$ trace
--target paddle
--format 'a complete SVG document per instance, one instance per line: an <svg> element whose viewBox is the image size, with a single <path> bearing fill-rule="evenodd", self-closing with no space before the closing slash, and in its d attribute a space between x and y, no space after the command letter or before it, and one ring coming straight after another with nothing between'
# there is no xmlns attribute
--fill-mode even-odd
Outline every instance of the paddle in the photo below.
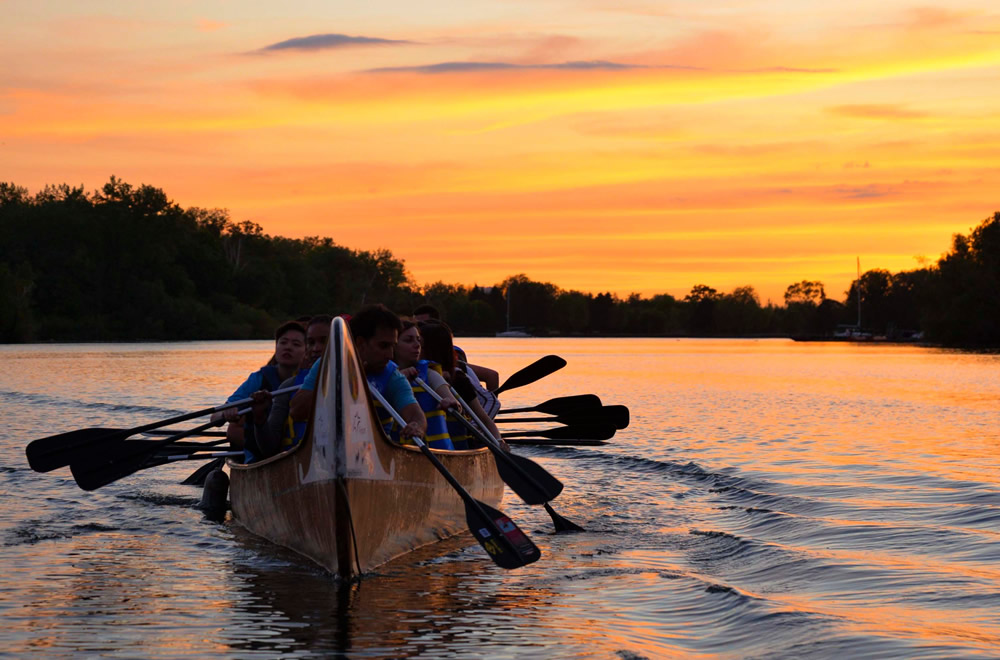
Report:
<svg viewBox="0 0 1000 660"><path fill-rule="evenodd" d="M71 471L79 487L89 492L146 468L161 465L172 460L182 460L162 453L165 448L169 451L174 442L188 435L198 432L200 428L193 428L162 440L123 440L105 448L101 452L75 458L70 464ZM231 454L204 455L204 459L230 455L242 455L242 451ZM180 456L195 456L195 451Z"/></svg>
<svg viewBox="0 0 1000 660"><path fill-rule="evenodd" d="M160 430L155 430L143 432L143 435L148 436L171 436L182 431L181 430L159 429ZM227 432L223 431L205 431L191 435L196 435L200 437L212 437L223 438L227 437Z"/></svg>
<svg viewBox="0 0 1000 660"><path fill-rule="evenodd" d="M504 451L482 421L475 415L474 411L470 411L471 423L459 414L460 421L491 450L495 458L500 460L496 463L501 477L528 505L542 503L549 514L557 533L572 531L586 531L582 527L557 513L549 504L563 489L562 483L543 468L529 459ZM417 382L436 399L440 402L442 398L418 377ZM454 387L450 387L451 391L454 396L468 406Z"/></svg>
<svg viewBox="0 0 1000 660"><path fill-rule="evenodd" d="M548 355L514 373L502 384L497 389L493 390L493 394L498 395L505 391L530 384L547 376L565 366L566 362L563 358L553 355Z"/></svg>
<svg viewBox="0 0 1000 660"><path fill-rule="evenodd" d="M208 474L224 465L226 457L242 457L245 453L241 451L229 451L227 452L203 453L196 453L155 457L152 462L148 462L138 469L142 470L157 467L172 462L191 460L208 460L209 462L199 468L180 483L184 485L194 485L203 486ZM86 479L94 477L83 477ZM87 488L88 491L94 488Z"/></svg>
<svg viewBox="0 0 1000 660"><path fill-rule="evenodd" d="M224 438L219 440L208 442L190 442L180 441L174 442L161 450L161 452L169 452L175 449L195 449L208 447L212 447L229 443L228 439Z"/></svg>
<svg viewBox="0 0 1000 660"><path fill-rule="evenodd" d="M622 429L627 427L629 423L629 412L627 407L619 405L604 406L595 410L591 410L574 413L563 414L552 417L519 417L496 419L495 423L523 423L546 422L569 424L595 424L602 425L611 424L617 429Z"/></svg>
<svg viewBox="0 0 1000 660"><path fill-rule="evenodd" d="M554 398L532 407L501 409L498 415L527 412L537 412L554 415L571 414L581 411L590 411L600 408L602 404L600 398L593 394L583 394Z"/></svg>
<svg viewBox="0 0 1000 660"><path fill-rule="evenodd" d="M473 498L436 457L419 437L413 437L414 441L420 450L456 491L465 504L466 520L472 534L496 564L502 568L509 569L521 567L536 561L540 556L540 550L505 514ZM390 405L381 394L373 388L368 388L372 395L392 416L401 427L405 428L406 422Z"/></svg>
<svg viewBox="0 0 1000 660"><path fill-rule="evenodd" d="M225 440L207 443L177 443L179 439L192 435L196 435L209 426L222 424L225 420L217 420L175 434L163 440L122 440L104 448L103 452L97 456L90 454L76 458L70 463L71 471L78 485L85 490L93 490L146 468L161 465L170 460L170 452L190 448L191 444L195 445L194 453L201 449L226 442ZM203 456L207 458L212 458L242 455L241 451L231 454L218 454ZM298 386L275 391L280 393L297 390ZM240 411L241 415L251 412L251 407ZM193 452L186 455L196 456ZM164 451L169 452L165 457Z"/></svg>
<svg viewBox="0 0 1000 660"><path fill-rule="evenodd" d="M601 407L607 420L608 420L619 430L627 428L630 422L630 411L625 405L610 405Z"/></svg>
<svg viewBox="0 0 1000 660"><path fill-rule="evenodd" d="M217 458L200 467L180 483L183 485L190 485L203 486L208 475L213 471L217 469L221 469L225 462L225 458Z"/></svg>
<svg viewBox="0 0 1000 660"><path fill-rule="evenodd" d="M200 453L194 452L187 454L172 455L155 457L152 461L142 466L140 469L147 469L178 461L197 460L223 460L230 457L240 457L244 456L244 452L240 451L228 451L226 452L220 452Z"/></svg>
<svg viewBox="0 0 1000 660"><path fill-rule="evenodd" d="M538 438L512 438L504 437L505 441L510 445L529 446L597 446L609 444L602 440L565 440Z"/></svg>
<svg viewBox="0 0 1000 660"><path fill-rule="evenodd" d="M617 429L611 424L598 425L593 423L585 425L578 425L558 427L537 431L527 431L502 434L504 438L531 437L538 437L562 440L607 440L614 436Z"/></svg>
<svg viewBox="0 0 1000 660"><path fill-rule="evenodd" d="M509 454L503 450L489 434L482 432L478 425L456 412L453 416L486 445L497 459L498 472L505 483L523 500L528 504L541 504L556 498L563 488L563 484L538 464L526 458ZM433 398L440 403L443 398L424 381L418 377L413 380ZM453 390L454 396L461 401L459 394Z"/></svg>
<svg viewBox="0 0 1000 660"><path fill-rule="evenodd" d="M202 486L207 475L214 469L221 468L225 461L223 458L218 458L200 467L179 483L183 485L193 485ZM175 442L159 450L158 453L176 451L186 449L196 451L211 447L229 443L229 438L223 438L218 440L210 442L187 442L181 441ZM198 435L204 435L204 432Z"/></svg>
<svg viewBox="0 0 1000 660"><path fill-rule="evenodd" d="M111 446L125 440L130 436L210 414L231 408L249 405L254 401L249 398L209 408L129 429L93 428L80 429L32 441L26 448L26 453L30 467L37 472L46 472L68 465L76 460L83 459L105 450L103 445ZM295 391L299 385L271 392L275 395ZM174 439L194 434L189 430L170 437Z"/></svg>

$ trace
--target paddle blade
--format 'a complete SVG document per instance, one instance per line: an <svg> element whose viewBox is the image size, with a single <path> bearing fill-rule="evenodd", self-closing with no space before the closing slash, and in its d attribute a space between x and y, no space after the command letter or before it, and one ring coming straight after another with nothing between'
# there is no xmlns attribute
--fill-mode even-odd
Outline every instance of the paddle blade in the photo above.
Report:
<svg viewBox="0 0 1000 660"><path fill-rule="evenodd" d="M110 445L124 440L126 436L121 429L99 428L84 428L35 440L28 444L25 450L29 465L36 472L46 472L70 465L73 461L100 453L105 445Z"/></svg>
<svg viewBox="0 0 1000 660"><path fill-rule="evenodd" d="M539 437L562 440L607 440L614 436L617 430L612 424L594 424L567 426L559 427L537 431L528 431L503 434L503 438L512 437Z"/></svg>
<svg viewBox="0 0 1000 660"><path fill-rule="evenodd" d="M189 485L204 486L205 480L210 473L216 469L221 469L225 463L225 458L217 458L202 466L195 471L180 483L183 485Z"/></svg>
<svg viewBox="0 0 1000 660"><path fill-rule="evenodd" d="M554 398L532 407L508 409L501 409L498 414L508 414L524 412L539 412L552 415L561 415L595 411L601 408L601 401L599 397L593 394L583 394Z"/></svg>
<svg viewBox="0 0 1000 660"><path fill-rule="evenodd" d="M495 563L502 568L509 569L518 568L537 561L541 553L535 544L503 513L481 502L474 500L466 500L466 518L473 535ZM502 535L498 538L492 529L498 529ZM484 513L488 518L484 518Z"/></svg>
<svg viewBox="0 0 1000 660"><path fill-rule="evenodd" d="M552 520L557 533L564 532L583 532L585 529L573 522L560 515L546 502L545 507Z"/></svg>
<svg viewBox="0 0 1000 660"><path fill-rule="evenodd" d="M562 368L566 365L566 361L561 357L553 355L549 355L542 358L513 374L498 388L493 393L497 395L504 391L527 385L536 381Z"/></svg>
<svg viewBox="0 0 1000 660"><path fill-rule="evenodd" d="M150 459L154 457L157 449L163 446L162 441L142 440L131 440L123 442L112 451L104 452L75 460L70 466L74 479L81 489L91 491L130 475L147 466ZM166 460L161 460L159 464L163 464Z"/></svg>
<svg viewBox="0 0 1000 660"><path fill-rule="evenodd" d="M628 427L630 420L630 413L628 408L623 405L611 405L605 406L601 409L602 413L607 421L614 425L616 429L620 430Z"/></svg>
<svg viewBox="0 0 1000 660"><path fill-rule="evenodd" d="M500 449L496 449L497 459L497 468L502 480L526 503L530 505L543 504L556 498L563 491L563 484L549 472L533 461L525 457L514 454L504 453ZM504 455L499 456L498 451Z"/></svg>

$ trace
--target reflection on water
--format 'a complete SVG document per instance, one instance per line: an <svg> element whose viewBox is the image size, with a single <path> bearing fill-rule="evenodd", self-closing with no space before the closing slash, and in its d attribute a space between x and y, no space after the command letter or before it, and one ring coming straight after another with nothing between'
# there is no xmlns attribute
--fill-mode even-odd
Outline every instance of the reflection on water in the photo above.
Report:
<svg viewBox="0 0 1000 660"><path fill-rule="evenodd" d="M560 354L569 366L540 382L502 395L506 407L529 406L560 395L591 392L631 408L632 425L603 447L518 447L566 483L555 509L589 529L583 534L554 536L545 511L524 506L508 491L503 507L544 551L541 561L510 573L493 566L470 537L459 537L398 559L359 584L341 585L312 564L246 533L236 523L210 523L194 508L201 492L177 483L196 466L180 464L143 472L93 493L82 493L65 470L40 476L28 470L22 448L32 438L84 426L129 427L218 403L268 357L270 342L16 346L0 347L7 368L0 377L0 541L5 570L0 578L0 647L13 654L117 654L133 657L217 656L528 657L996 656L1000 647L1000 485L1000 357L917 347L729 340L463 339L469 355L507 375L543 354Z"/></svg>

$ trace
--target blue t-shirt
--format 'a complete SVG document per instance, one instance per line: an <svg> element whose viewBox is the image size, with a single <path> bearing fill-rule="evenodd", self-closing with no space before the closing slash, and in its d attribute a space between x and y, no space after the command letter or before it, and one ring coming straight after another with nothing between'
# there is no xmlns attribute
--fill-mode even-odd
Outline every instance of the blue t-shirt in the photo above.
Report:
<svg viewBox="0 0 1000 660"><path fill-rule="evenodd" d="M263 377L261 371L259 370L250 374L246 380L238 388L225 402L228 403L249 398L255 392L263 389Z"/></svg>
<svg viewBox="0 0 1000 660"><path fill-rule="evenodd" d="M381 393L387 401L396 411L400 411L410 404L417 404L412 388L408 380L399 370L395 370ZM369 378L369 384L372 385L372 382Z"/></svg>
<svg viewBox="0 0 1000 660"><path fill-rule="evenodd" d="M277 367L273 366L265 366L250 374L248 377L227 400L226 403L250 398L253 393L262 389L273 391L280 386L281 379ZM267 377L264 376L267 371Z"/></svg>
<svg viewBox="0 0 1000 660"><path fill-rule="evenodd" d="M312 365L301 386L301 390L307 390L311 391L315 390L318 377L319 366L323 359L317 359Z"/></svg>
<svg viewBox="0 0 1000 660"><path fill-rule="evenodd" d="M417 403L408 380L397 369L390 377L384 389L381 393L395 410L400 411L408 405ZM316 389L320 360L316 360L302 384L301 389L312 391ZM369 384L374 387L373 381L369 378Z"/></svg>

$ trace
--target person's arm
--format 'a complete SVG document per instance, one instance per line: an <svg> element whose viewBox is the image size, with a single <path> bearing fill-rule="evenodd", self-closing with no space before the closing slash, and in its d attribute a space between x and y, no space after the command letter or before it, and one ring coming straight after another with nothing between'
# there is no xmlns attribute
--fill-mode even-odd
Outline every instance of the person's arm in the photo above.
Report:
<svg viewBox="0 0 1000 660"><path fill-rule="evenodd" d="M289 405L289 411L290 415L294 421L305 421L309 419L313 411L315 403L316 391L315 393L320 365L324 359L320 358L315 362L306 376L299 391L292 398Z"/></svg>
<svg viewBox="0 0 1000 660"><path fill-rule="evenodd" d="M399 371L395 371L386 386L383 395L389 404L403 417L407 424L400 432L403 437L425 436L426 430L426 418L415 398L410 383Z"/></svg>
<svg viewBox="0 0 1000 660"><path fill-rule="evenodd" d="M497 439L505 451L509 451L506 442L502 438L498 429L489 415L482 406L477 395L477 391L474 386L471 380L464 371L457 369L454 387L465 407L473 412L478 419L482 420L486 427L496 440Z"/></svg>
<svg viewBox="0 0 1000 660"><path fill-rule="evenodd" d="M468 364L468 368L472 370L476 378L484 384L486 389L491 391L496 389L500 386L498 372L492 369L480 365Z"/></svg>
<svg viewBox="0 0 1000 660"><path fill-rule="evenodd" d="M492 435L492 437L498 441L504 451L509 452L509 447L502 437L498 428L482 407L477 397L473 397L471 401L467 402L467 405Z"/></svg>
<svg viewBox="0 0 1000 660"><path fill-rule="evenodd" d="M240 385L234 393L227 398L226 403L249 398L255 391L262 390L263 378L259 370L250 374L246 380ZM211 417L211 421L217 421L223 419L230 423L238 421L239 417L237 409L234 407L212 413Z"/></svg>
<svg viewBox="0 0 1000 660"><path fill-rule="evenodd" d="M309 419L312 414L315 404L316 392L311 390L300 389L292 398L290 403L289 410L290 415L294 421L305 421Z"/></svg>
<svg viewBox="0 0 1000 660"><path fill-rule="evenodd" d="M459 404L452 394L448 382L437 371L429 369L427 376L427 383L442 399L439 405L440 410L446 410Z"/></svg>
<svg viewBox="0 0 1000 660"><path fill-rule="evenodd" d="M254 400L253 409L250 415L253 424L247 426L248 434L247 443L253 452L249 435L251 432L257 449L259 459L267 458L281 452L281 434L273 434L268 424L269 416L273 403L273 398L270 392L261 390L251 395Z"/></svg>
<svg viewBox="0 0 1000 660"><path fill-rule="evenodd" d="M239 451L244 449L244 430L241 419L234 422L232 422L227 425L226 434L231 449Z"/></svg>
<svg viewBox="0 0 1000 660"><path fill-rule="evenodd" d="M415 402L402 408L399 413L408 424L400 431L403 437L411 438L415 436L423 438L426 434L426 430L427 426L425 414L418 404Z"/></svg>
<svg viewBox="0 0 1000 660"><path fill-rule="evenodd" d="M277 438L283 437L286 425L290 412L290 403L292 396L291 394L284 394L273 397L271 408L267 421L267 425L269 434ZM283 382L282 387L291 386L293 379L287 379L287 385Z"/></svg>

